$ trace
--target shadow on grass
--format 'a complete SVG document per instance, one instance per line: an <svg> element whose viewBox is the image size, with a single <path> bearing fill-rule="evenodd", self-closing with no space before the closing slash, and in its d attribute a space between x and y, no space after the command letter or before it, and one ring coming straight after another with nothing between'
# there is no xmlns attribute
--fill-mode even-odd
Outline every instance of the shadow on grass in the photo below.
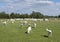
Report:
<svg viewBox="0 0 60 42"><path fill-rule="evenodd" d="M28 34L27 31L24 33Z"/></svg>
<svg viewBox="0 0 60 42"><path fill-rule="evenodd" d="M40 35L43 37L48 38L48 36L46 35Z"/></svg>

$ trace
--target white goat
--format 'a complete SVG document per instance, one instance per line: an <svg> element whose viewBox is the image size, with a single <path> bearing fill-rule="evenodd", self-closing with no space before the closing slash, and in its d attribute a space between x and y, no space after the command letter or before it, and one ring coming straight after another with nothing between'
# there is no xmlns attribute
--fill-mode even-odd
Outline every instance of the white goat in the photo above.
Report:
<svg viewBox="0 0 60 42"><path fill-rule="evenodd" d="M52 35L52 30L50 30L46 29L46 30L48 33L48 37L51 37Z"/></svg>
<svg viewBox="0 0 60 42"><path fill-rule="evenodd" d="M4 25L6 25L7 22L5 21L1 23Z"/></svg>
<svg viewBox="0 0 60 42"><path fill-rule="evenodd" d="M29 26L27 30L28 35L29 34L31 30L31 26Z"/></svg>
<svg viewBox="0 0 60 42"><path fill-rule="evenodd" d="M36 23L34 23L34 27L36 28Z"/></svg>
<svg viewBox="0 0 60 42"><path fill-rule="evenodd" d="M50 21L47 19L45 19L45 21Z"/></svg>
<svg viewBox="0 0 60 42"><path fill-rule="evenodd" d="M44 20L42 19L40 19L40 22Z"/></svg>
<svg viewBox="0 0 60 42"><path fill-rule="evenodd" d="M15 19L10 19L11 23L14 23L15 21Z"/></svg>

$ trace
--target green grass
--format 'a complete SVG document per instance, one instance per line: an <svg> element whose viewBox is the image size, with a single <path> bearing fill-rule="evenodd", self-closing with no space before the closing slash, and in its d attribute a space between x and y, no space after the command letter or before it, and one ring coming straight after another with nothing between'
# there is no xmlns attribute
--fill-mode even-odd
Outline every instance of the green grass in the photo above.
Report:
<svg viewBox="0 0 60 42"><path fill-rule="evenodd" d="M35 28L32 28L32 30L30 34L27 34L25 33L27 29L27 26L25 25L21 27L20 22L21 21L14 21L16 22L12 24L10 21L9 21L6 26L3 26L1 20L0 23L0 42L60 42L60 20L56 21L52 20L53 21L47 21L49 22L43 21L42 22L38 21L36 22L37 24L36 30ZM48 34L47 33L45 30L47 28L51 29L53 34L52 37L48 38L43 36ZM31 22L32 26L33 26L34 21L29 21L27 22Z"/></svg>

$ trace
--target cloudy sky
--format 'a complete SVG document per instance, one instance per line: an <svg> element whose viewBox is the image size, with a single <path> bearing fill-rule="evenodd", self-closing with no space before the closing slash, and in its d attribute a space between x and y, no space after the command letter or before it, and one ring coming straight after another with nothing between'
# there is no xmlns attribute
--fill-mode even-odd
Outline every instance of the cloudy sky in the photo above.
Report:
<svg viewBox="0 0 60 42"><path fill-rule="evenodd" d="M14 12L17 13L32 13L30 12L35 11L43 13L45 15L55 15L53 16L58 15L60 15L60 0L0 0L0 12L4 11L8 13Z"/></svg>

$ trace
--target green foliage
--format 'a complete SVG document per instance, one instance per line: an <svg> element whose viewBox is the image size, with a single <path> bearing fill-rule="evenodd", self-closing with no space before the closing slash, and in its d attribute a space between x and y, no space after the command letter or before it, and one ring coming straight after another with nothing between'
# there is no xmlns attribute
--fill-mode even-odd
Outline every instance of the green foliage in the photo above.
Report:
<svg viewBox="0 0 60 42"><path fill-rule="evenodd" d="M57 16L60 18L60 15Z"/></svg>
<svg viewBox="0 0 60 42"><path fill-rule="evenodd" d="M34 18L43 18L45 16L39 12L34 12L34 11L31 13L31 17Z"/></svg>
<svg viewBox="0 0 60 42"><path fill-rule="evenodd" d="M0 14L0 18L9 18L9 15L4 12L1 12Z"/></svg>
<svg viewBox="0 0 60 42"><path fill-rule="evenodd" d="M55 18L60 17L60 15L58 16L47 16L46 14L46 16L39 12L32 11L32 13L30 14L25 13L27 14L22 14L11 12L13 13L8 14L4 12L0 12L0 18Z"/></svg>
<svg viewBox="0 0 60 42"><path fill-rule="evenodd" d="M10 16L10 18L15 18L15 14L13 13L11 13Z"/></svg>

